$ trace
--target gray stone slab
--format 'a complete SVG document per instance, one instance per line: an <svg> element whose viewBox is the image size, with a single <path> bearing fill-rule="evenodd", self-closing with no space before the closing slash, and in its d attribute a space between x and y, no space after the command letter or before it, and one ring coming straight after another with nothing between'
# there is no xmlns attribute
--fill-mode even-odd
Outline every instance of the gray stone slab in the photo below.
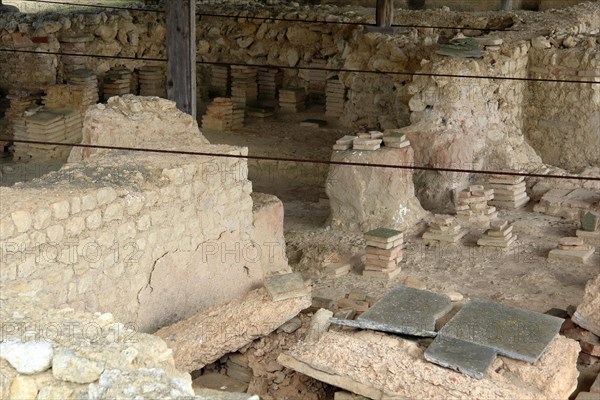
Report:
<svg viewBox="0 0 600 400"><path fill-rule="evenodd" d="M459 339L492 348L499 354L520 360L531 362L537 361L548 345L559 332L563 319L531 311L482 300L475 299L468 303L443 327L439 333L442 337Z"/></svg>
<svg viewBox="0 0 600 400"><path fill-rule="evenodd" d="M452 310L452 303L447 296L427 291L415 289L404 286L398 286L385 295L381 300L354 320L343 320L332 318L331 322L336 324L399 334L427 337L436 337L435 326L435 321Z"/></svg>
<svg viewBox="0 0 600 400"><path fill-rule="evenodd" d="M491 363L493 362L497 355L496 351L488 347L476 344L458 339L445 337L438 335L427 349L424 354L425 359L436 364L462 373L477 379L482 379Z"/></svg>

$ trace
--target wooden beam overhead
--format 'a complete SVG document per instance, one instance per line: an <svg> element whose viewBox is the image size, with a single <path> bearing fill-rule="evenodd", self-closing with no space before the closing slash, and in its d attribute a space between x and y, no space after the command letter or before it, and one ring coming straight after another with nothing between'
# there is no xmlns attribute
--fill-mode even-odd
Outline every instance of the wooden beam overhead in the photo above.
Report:
<svg viewBox="0 0 600 400"><path fill-rule="evenodd" d="M393 0L377 0L376 9L376 25L381 28L390 28L393 23L394 13Z"/></svg>
<svg viewBox="0 0 600 400"><path fill-rule="evenodd" d="M169 99L175 101L180 110L189 114L196 118L196 47L195 43L196 33L196 22L195 14L196 4L195 0L167 0L166 5L167 37L166 41L168 62L167 71L167 94Z"/></svg>

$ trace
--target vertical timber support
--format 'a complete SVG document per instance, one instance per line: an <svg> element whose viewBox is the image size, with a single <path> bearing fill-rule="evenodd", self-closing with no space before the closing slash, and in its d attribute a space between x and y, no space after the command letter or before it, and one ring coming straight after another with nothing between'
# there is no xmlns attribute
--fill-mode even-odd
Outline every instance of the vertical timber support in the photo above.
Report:
<svg viewBox="0 0 600 400"><path fill-rule="evenodd" d="M196 0L170 0L166 2L166 14L167 36L166 40L168 61L167 72L167 94L169 99L176 102L178 109L196 118L196 47L195 43L196 35L195 13L196 5Z"/></svg>
<svg viewBox="0 0 600 400"><path fill-rule="evenodd" d="M376 23L377 27L382 28L391 28L393 21L394 15L393 0L377 0L376 7Z"/></svg>
<svg viewBox="0 0 600 400"><path fill-rule="evenodd" d="M512 10L513 8L513 0L501 0L501 4L500 9L506 11Z"/></svg>

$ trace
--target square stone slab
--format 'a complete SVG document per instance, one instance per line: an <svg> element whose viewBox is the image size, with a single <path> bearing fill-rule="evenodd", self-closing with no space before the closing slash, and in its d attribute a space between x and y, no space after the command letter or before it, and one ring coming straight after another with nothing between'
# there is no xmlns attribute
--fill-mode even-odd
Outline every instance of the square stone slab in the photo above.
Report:
<svg viewBox="0 0 600 400"><path fill-rule="evenodd" d="M438 335L425 351L424 356L426 360L433 363L462 373L477 379L482 379L491 363L493 362L497 355L496 351L488 347L457 339L440 336Z"/></svg>
<svg viewBox="0 0 600 400"><path fill-rule="evenodd" d="M403 237L403 232L391 229L383 228L379 228L366 232L364 235L365 240L385 243L392 242Z"/></svg>
<svg viewBox="0 0 600 400"><path fill-rule="evenodd" d="M347 320L331 319L331 322L336 324L399 334L427 337L436 337L435 326L435 321L448 313L452 308L452 304L447 296L427 291L415 289L405 286L397 286L368 310L352 321Z"/></svg>
<svg viewBox="0 0 600 400"><path fill-rule="evenodd" d="M279 301L291 298L300 297L306 295L308 292L304 284L304 281L300 273L289 273L287 274L275 275L266 278L264 284L270 296L273 301Z"/></svg>
<svg viewBox="0 0 600 400"><path fill-rule="evenodd" d="M499 354L531 363L537 361L547 346L559 332L563 319L531 311L482 300L474 299L463 307L442 329L438 334L444 337L458 339L489 347Z"/></svg>

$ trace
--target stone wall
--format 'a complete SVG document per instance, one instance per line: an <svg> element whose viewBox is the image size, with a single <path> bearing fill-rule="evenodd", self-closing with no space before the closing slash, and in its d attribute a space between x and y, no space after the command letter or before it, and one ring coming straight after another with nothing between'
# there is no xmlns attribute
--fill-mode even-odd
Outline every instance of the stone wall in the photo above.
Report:
<svg viewBox="0 0 600 400"><path fill-rule="evenodd" d="M600 84L530 82L527 87L524 113L526 116L524 130L528 141L540 156L545 163L559 166L577 174L588 167L600 166ZM592 38L576 40L572 37L568 37L563 40L563 47L551 47L546 49L532 48L529 57L529 76L533 78L568 80L580 80L600 82L600 44Z"/></svg>
<svg viewBox="0 0 600 400"><path fill-rule="evenodd" d="M0 227L2 250L1 282L6 285L27 287L50 305L112 312L121 320L133 323L144 331L150 331L188 316L204 308L226 302L261 284L263 275L288 269L287 262L281 224L282 214L276 199L260 197L253 214L252 185L248 180L246 160L242 158L104 151L82 152L75 149L66 167L34 181L1 188ZM161 98L113 97L107 105L98 105L87 110L83 142L104 145L122 144L138 147L187 150L236 156L248 154L246 148L207 144L192 117L177 110L173 102Z"/></svg>

